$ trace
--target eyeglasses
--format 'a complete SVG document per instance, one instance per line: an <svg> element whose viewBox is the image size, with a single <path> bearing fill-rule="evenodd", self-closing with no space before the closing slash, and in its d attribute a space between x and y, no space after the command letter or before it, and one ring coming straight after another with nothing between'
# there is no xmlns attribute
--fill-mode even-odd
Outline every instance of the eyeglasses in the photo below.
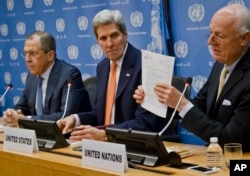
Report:
<svg viewBox="0 0 250 176"><path fill-rule="evenodd" d="M37 50L39 51L25 51L21 54L25 59L26 56L35 57L41 53L46 53L42 50Z"/></svg>
<svg viewBox="0 0 250 176"><path fill-rule="evenodd" d="M212 40L218 44L222 43L224 41L225 37L225 36L220 33L216 33L212 34L208 34L206 37L207 41L212 39Z"/></svg>

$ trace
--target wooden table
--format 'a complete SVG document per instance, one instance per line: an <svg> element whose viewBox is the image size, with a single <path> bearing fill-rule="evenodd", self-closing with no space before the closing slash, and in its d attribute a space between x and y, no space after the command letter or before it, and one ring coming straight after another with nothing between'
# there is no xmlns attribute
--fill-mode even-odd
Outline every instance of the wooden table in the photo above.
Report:
<svg viewBox="0 0 250 176"><path fill-rule="evenodd" d="M99 175L120 175L120 174L96 168L83 166L81 159L81 152L74 151L69 147L58 149L53 150L49 152L40 151L32 154L25 153L3 149L3 144L0 144L0 170L1 175L6 176L10 175L21 176L25 175L48 176L62 176ZM144 167L144 168L163 172L163 174L157 173L150 171L146 171L133 169L129 168L129 171L123 174L127 176L136 176L141 175L146 176L159 175L183 175L187 176L196 175L200 175L187 170L188 169L181 169L171 168L167 166L160 166L156 167ZM187 147L193 151L193 155L182 159L183 162L200 164L202 166L206 166L206 158L205 153L207 148L203 146L180 144L182 143L175 143L165 142L164 144L168 147L174 146L181 147ZM223 168L218 172L210 175L223 175L221 176L229 175L229 171L224 165ZM250 154L246 152L243 156L244 159L250 159ZM3 141L3 133L0 133L0 141Z"/></svg>

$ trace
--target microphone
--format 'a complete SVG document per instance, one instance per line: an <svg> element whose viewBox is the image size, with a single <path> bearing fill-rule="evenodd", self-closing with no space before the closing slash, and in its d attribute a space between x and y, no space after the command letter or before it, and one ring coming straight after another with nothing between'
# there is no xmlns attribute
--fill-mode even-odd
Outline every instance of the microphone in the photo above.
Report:
<svg viewBox="0 0 250 176"><path fill-rule="evenodd" d="M185 82L185 86L179 99L173 113L172 114L170 119L165 127L159 132L159 136L161 136L165 131L171 123L175 115L181 101L185 93L187 88L190 86L192 82L192 78L190 77L188 77Z"/></svg>
<svg viewBox="0 0 250 176"><path fill-rule="evenodd" d="M60 120L59 121L63 119L66 113L67 108L68 104L69 94L70 89L72 85L72 80L70 79L68 79L68 87L67 91L66 100L64 111L62 116Z"/></svg>
<svg viewBox="0 0 250 176"><path fill-rule="evenodd" d="M1 96L0 101L1 102L7 93L13 86L12 84L8 84L8 85L3 95Z"/></svg>

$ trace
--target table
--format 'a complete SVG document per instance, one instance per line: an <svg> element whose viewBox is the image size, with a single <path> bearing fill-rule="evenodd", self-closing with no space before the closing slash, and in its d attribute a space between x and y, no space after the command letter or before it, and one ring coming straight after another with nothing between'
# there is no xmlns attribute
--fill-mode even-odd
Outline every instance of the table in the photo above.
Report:
<svg viewBox="0 0 250 176"><path fill-rule="evenodd" d="M121 175L118 173L112 172L96 168L83 166L81 159L81 152L73 151L70 147L55 149L49 152L41 151L31 154L24 153L20 152L3 149L3 144L0 144L0 169L1 175L6 176L10 175L21 176L25 175L48 176L69 176L92 175ZM165 175L169 174L174 176L177 175L183 175L187 176L200 175L187 170L188 169L181 169L171 168L167 166L149 167L141 166L141 167L152 170L160 171L164 172L163 174L129 168L129 171L124 173L125 176L136 176L141 175L145 176L160 175ZM202 146L182 144L181 143L163 142L168 147L174 146L181 147L187 147L193 150L193 155L182 159L183 162L200 164L202 166L206 166L206 159L205 155L206 151L206 147ZM216 175L229 175L229 171L224 165L223 168L218 172L210 175L218 176ZM250 159L250 153L244 153L243 159ZM3 141L3 133L0 133L0 141Z"/></svg>

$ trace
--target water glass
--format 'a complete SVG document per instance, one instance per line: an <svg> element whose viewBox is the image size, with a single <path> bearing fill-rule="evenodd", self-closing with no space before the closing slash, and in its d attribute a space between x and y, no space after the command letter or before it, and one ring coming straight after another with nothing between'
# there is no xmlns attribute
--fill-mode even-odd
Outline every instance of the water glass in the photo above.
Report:
<svg viewBox="0 0 250 176"><path fill-rule="evenodd" d="M225 163L228 168L230 168L230 160L241 160L242 158L242 145L239 143L228 143L224 145L224 155Z"/></svg>

